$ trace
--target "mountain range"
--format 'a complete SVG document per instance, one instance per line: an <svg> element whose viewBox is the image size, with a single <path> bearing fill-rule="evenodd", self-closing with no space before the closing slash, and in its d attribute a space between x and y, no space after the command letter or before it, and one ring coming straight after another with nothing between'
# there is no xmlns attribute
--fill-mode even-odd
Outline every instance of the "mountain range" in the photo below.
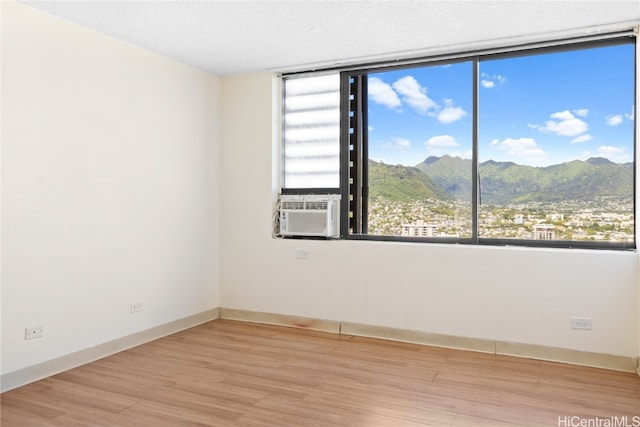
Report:
<svg viewBox="0 0 640 427"><path fill-rule="evenodd" d="M576 160L546 167L535 167L491 160L479 164L479 170L482 204L505 205L532 202L542 202L577 201L581 200L592 201L602 197L623 200L633 200L634 174L633 163L618 164L601 157L596 157L586 160ZM448 200L471 200L472 184L472 160L447 155L440 157L429 157L416 166L389 165L369 160L369 198L381 197L394 201L403 201L431 199Z"/></svg>

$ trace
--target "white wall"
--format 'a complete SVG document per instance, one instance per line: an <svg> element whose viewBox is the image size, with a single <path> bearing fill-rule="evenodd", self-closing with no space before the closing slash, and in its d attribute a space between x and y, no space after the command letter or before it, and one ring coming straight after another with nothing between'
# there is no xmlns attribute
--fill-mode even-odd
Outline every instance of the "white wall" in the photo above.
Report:
<svg viewBox="0 0 640 427"><path fill-rule="evenodd" d="M209 74L58 19L21 4L2 2L2 374L218 307L219 279L219 79ZM24 327L44 325L44 338L24 341ZM144 301L144 312L130 314L130 301Z"/></svg>
<svg viewBox="0 0 640 427"><path fill-rule="evenodd" d="M632 357L638 357L638 254L632 252L456 246L452 245L355 241L310 241L272 239L270 218L277 186L278 141L275 137L278 111L274 104L274 78L270 73L222 78L223 129L221 191L221 248L221 306L226 308L358 323L450 335L538 345ZM569 316L588 316L593 318L593 331L570 330ZM295 259L296 248L310 250L310 259Z"/></svg>

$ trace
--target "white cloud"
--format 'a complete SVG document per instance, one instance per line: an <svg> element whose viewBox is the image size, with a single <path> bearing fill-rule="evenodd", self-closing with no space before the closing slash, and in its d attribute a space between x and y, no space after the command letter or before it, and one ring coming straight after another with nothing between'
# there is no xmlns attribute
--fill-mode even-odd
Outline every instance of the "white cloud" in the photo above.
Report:
<svg viewBox="0 0 640 427"><path fill-rule="evenodd" d="M437 107L437 104L427 96L427 88L420 85L414 77L410 76L406 76L393 83L392 88L402 96L402 100L410 106L417 112L420 114L426 114L429 110Z"/></svg>
<svg viewBox="0 0 640 427"><path fill-rule="evenodd" d="M392 140L382 145L383 148L391 149L401 151L406 151L411 147L411 143L408 139L400 138L393 138Z"/></svg>
<svg viewBox="0 0 640 427"><path fill-rule="evenodd" d="M597 156L606 158L613 162L620 163L624 163L632 161L631 156L626 153L626 147L603 146L599 146L597 152Z"/></svg>
<svg viewBox="0 0 640 427"><path fill-rule="evenodd" d="M471 150L463 151L456 149L461 146L454 137L449 135L439 135L431 138L425 142L429 155L440 156L444 155L457 156L463 158L471 158L472 154Z"/></svg>
<svg viewBox="0 0 640 427"><path fill-rule="evenodd" d="M456 147L460 145L453 136L447 135L438 135L440 136L435 136L426 141L425 144L428 147Z"/></svg>
<svg viewBox="0 0 640 427"><path fill-rule="evenodd" d="M623 153L623 152L627 150L623 147L605 146L602 146L598 147L598 153L600 154L604 154L615 155Z"/></svg>
<svg viewBox="0 0 640 427"><path fill-rule="evenodd" d="M368 96L375 102L383 105L391 109L397 109L401 107L401 102L399 97L389 84L376 77L372 77L368 79Z"/></svg>
<svg viewBox="0 0 640 427"><path fill-rule="evenodd" d="M543 132L547 132L554 133L561 136L577 136L587 131L589 127L587 123L576 117L573 113L568 110L558 112L551 114L550 118L555 120L547 120L543 126L539 125L528 125L532 128L537 129ZM576 110L581 112L585 110Z"/></svg>
<svg viewBox="0 0 640 427"><path fill-rule="evenodd" d="M620 114L613 114L606 116L605 121L607 125L612 126L616 126L620 125L623 121L623 116Z"/></svg>
<svg viewBox="0 0 640 427"><path fill-rule="evenodd" d="M630 120L634 120L635 112L634 106L632 106L631 109L630 113L625 113L625 117Z"/></svg>
<svg viewBox="0 0 640 427"><path fill-rule="evenodd" d="M578 110L573 110L573 114L574 113L579 116L584 117L586 117L588 114L589 110L587 109L576 109Z"/></svg>
<svg viewBox="0 0 640 427"><path fill-rule="evenodd" d="M584 134L575 138L570 142L573 144L586 142L592 139L592 136L588 134Z"/></svg>
<svg viewBox="0 0 640 427"><path fill-rule="evenodd" d="M460 119L468 114L462 108L453 106L453 101L449 99L444 99L445 107L437 115L437 119L440 123L447 124L460 120Z"/></svg>
<svg viewBox="0 0 640 427"><path fill-rule="evenodd" d="M533 138L521 138L515 139L511 138L507 138L503 140L494 139L490 144L490 146L504 152L511 161L521 161L526 164L534 164L539 163L545 160L547 156L547 153L539 147Z"/></svg>
<svg viewBox="0 0 640 427"><path fill-rule="evenodd" d="M635 110L634 106L631 106L630 112L622 114L611 114L605 117L605 121L607 125L612 126L616 126L621 125L625 118L629 120L634 120L635 116Z"/></svg>
<svg viewBox="0 0 640 427"><path fill-rule="evenodd" d="M495 87L497 83L498 84L502 84L506 82L506 78L504 76L500 75L495 75L497 74L490 75L486 73L481 73L481 78L482 78L480 82L482 87L490 89Z"/></svg>
<svg viewBox="0 0 640 427"><path fill-rule="evenodd" d="M565 121L566 120L570 120L574 118L574 116L570 111L566 110L564 111L558 112L551 114L551 116L549 117L556 119Z"/></svg>

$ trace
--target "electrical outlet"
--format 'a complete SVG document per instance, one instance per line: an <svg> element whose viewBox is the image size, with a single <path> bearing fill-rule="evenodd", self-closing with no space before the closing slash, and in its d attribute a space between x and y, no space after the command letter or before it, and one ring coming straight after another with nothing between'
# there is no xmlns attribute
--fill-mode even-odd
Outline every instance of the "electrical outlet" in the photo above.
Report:
<svg viewBox="0 0 640 427"><path fill-rule="evenodd" d="M130 312L133 313L143 311L144 307L144 303L141 301L130 302Z"/></svg>
<svg viewBox="0 0 640 427"><path fill-rule="evenodd" d="M591 330L592 328L592 318L586 317L570 317L571 329Z"/></svg>
<svg viewBox="0 0 640 427"><path fill-rule="evenodd" d="M37 326L39 327L25 328L25 340L33 339L42 337L43 335L43 326Z"/></svg>

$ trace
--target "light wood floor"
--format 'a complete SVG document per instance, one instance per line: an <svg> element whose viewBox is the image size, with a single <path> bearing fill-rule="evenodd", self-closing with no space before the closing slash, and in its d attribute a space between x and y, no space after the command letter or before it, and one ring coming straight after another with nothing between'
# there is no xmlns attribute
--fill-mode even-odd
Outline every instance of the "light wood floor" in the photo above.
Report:
<svg viewBox="0 0 640 427"><path fill-rule="evenodd" d="M217 320L8 392L1 395L2 427L21 426L360 426L573 426L582 421L616 417L631 426L640 426L640 377L633 374L523 359L287 328L221 320Z"/></svg>

